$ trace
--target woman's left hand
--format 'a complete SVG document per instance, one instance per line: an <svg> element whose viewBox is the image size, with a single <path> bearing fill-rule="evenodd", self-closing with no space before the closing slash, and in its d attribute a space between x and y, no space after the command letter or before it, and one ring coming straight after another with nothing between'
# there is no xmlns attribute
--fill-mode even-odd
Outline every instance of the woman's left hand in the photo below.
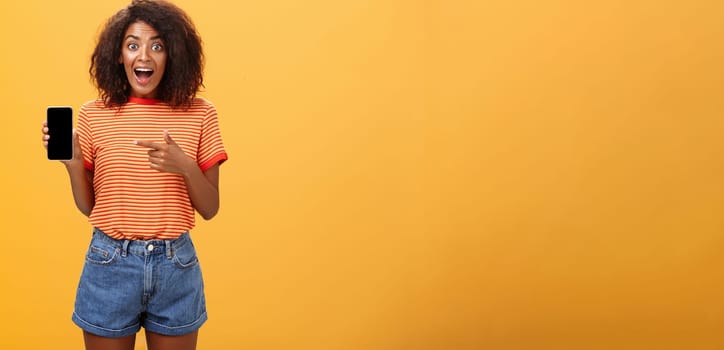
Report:
<svg viewBox="0 0 724 350"><path fill-rule="evenodd" d="M162 172L178 174L182 176L188 174L191 166L197 165L191 158L187 156L171 137L168 132L164 129L164 137L165 143L161 143L144 140L136 140L135 143L140 146L149 148L148 154L151 168Z"/></svg>

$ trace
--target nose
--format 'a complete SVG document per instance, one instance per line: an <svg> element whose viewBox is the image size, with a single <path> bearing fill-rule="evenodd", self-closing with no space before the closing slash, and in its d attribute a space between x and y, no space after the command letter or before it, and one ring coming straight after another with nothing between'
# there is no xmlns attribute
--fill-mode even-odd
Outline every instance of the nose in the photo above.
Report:
<svg viewBox="0 0 724 350"><path fill-rule="evenodd" d="M141 61L148 61L150 58L149 51L148 53L149 48L145 46L143 46L139 51L138 59Z"/></svg>

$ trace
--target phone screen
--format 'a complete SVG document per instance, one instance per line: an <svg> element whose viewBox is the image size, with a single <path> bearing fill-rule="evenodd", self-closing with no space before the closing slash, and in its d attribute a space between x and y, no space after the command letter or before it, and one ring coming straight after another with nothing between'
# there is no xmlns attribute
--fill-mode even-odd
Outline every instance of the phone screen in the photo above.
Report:
<svg viewBox="0 0 724 350"><path fill-rule="evenodd" d="M47 112L47 124L49 137L47 150L48 159L53 160L68 160L72 159L73 153L72 126L72 107L48 107Z"/></svg>

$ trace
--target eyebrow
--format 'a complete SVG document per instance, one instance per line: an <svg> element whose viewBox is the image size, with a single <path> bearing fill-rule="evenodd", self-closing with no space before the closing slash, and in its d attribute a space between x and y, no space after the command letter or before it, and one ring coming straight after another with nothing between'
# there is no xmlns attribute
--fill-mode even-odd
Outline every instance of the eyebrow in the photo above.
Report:
<svg viewBox="0 0 724 350"><path fill-rule="evenodd" d="M140 40L140 37L136 36L132 34L129 35L128 34L124 40L128 40L130 38L137 40ZM161 39L161 36L159 35L156 36L152 37L151 36L150 40L154 40Z"/></svg>

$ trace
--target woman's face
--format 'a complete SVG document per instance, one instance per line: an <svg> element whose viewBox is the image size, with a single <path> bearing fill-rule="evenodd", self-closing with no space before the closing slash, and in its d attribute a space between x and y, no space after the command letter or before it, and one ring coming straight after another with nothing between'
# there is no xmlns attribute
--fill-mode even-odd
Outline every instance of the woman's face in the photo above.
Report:
<svg viewBox="0 0 724 350"><path fill-rule="evenodd" d="M131 89L130 95L134 97L145 98L156 98L158 87L163 77L167 55L165 46L156 30L145 22L138 21L130 24L125 34L119 63L123 64Z"/></svg>

